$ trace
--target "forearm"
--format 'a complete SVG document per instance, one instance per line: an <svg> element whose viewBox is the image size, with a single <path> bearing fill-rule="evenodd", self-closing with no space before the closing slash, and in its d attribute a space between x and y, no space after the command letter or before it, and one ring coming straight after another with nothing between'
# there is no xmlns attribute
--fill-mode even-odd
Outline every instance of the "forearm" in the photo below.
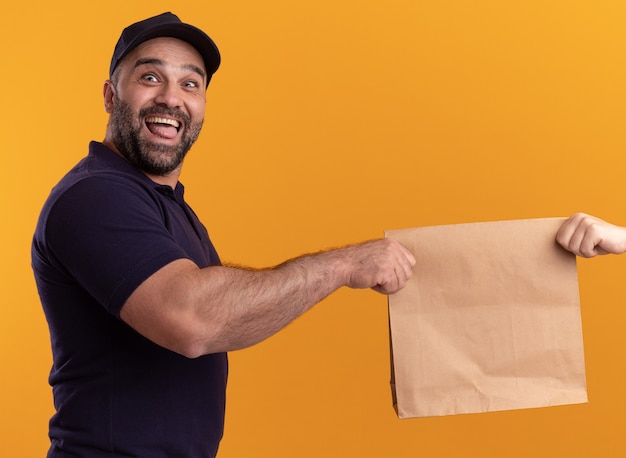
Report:
<svg viewBox="0 0 626 458"><path fill-rule="evenodd" d="M255 270L227 267L200 269L197 273L197 284L193 307L200 322L208 324L205 329L206 335L197 351L202 353L243 348L257 343L274 334L314 305L345 284L339 269L341 261L331 252L297 258L270 269Z"/></svg>

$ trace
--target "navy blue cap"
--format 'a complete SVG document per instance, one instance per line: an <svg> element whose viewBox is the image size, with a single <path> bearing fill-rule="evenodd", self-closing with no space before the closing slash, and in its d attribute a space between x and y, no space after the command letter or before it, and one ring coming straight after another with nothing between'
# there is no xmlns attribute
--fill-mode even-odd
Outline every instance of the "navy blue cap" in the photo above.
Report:
<svg viewBox="0 0 626 458"><path fill-rule="evenodd" d="M152 17L133 24L124 29L115 47L110 66L110 77L112 75L119 62L132 50L145 41L160 37L171 37L180 39L192 45L200 54L204 61L207 74L207 85L213 73L218 69L221 60L218 48L210 37L197 27L182 22L177 16L170 12L166 12L157 16Z"/></svg>

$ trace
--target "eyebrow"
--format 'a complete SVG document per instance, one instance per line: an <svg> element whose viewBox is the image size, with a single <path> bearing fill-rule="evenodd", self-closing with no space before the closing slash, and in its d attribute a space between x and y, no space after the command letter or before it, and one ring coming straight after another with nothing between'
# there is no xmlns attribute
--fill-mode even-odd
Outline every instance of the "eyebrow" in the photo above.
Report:
<svg viewBox="0 0 626 458"><path fill-rule="evenodd" d="M155 58L142 58L135 61L134 69L142 65L148 65L165 66L165 62L163 60ZM199 74L202 78L206 80L206 72L199 67L195 65L191 64L184 64L182 68Z"/></svg>

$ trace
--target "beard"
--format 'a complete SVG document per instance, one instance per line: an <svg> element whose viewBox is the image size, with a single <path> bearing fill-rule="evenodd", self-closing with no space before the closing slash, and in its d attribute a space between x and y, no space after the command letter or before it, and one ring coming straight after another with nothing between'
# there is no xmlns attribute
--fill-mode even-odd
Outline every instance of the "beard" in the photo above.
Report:
<svg viewBox="0 0 626 458"><path fill-rule="evenodd" d="M166 176L180 166L191 147L198 137L202 127L203 120L192 124L190 117L179 110L162 106L157 106L140 110L136 118L129 104L121 100L116 94L114 98L114 106L110 118L112 137L114 144L125 158L144 172L158 176ZM141 136L143 118L154 115L166 115L182 120L183 124L183 129L179 143L175 145L167 145L151 142Z"/></svg>

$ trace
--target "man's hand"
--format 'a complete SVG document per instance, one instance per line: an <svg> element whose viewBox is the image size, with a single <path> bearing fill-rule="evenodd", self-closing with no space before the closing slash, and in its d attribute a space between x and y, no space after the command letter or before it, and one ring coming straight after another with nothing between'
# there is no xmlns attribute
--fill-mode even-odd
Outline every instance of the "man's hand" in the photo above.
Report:
<svg viewBox="0 0 626 458"><path fill-rule="evenodd" d="M382 294L391 294L404 287L412 275L412 269L416 262L411 252L395 240L387 239L382 239L348 247L340 251L347 263L347 278L346 285L351 288L370 288Z"/></svg>
<svg viewBox="0 0 626 458"><path fill-rule="evenodd" d="M588 258L598 255L613 254L620 254L626 252L626 228L614 225L595 217L582 213L576 213L566 220L557 233L556 240L559 244L576 255Z"/></svg>

